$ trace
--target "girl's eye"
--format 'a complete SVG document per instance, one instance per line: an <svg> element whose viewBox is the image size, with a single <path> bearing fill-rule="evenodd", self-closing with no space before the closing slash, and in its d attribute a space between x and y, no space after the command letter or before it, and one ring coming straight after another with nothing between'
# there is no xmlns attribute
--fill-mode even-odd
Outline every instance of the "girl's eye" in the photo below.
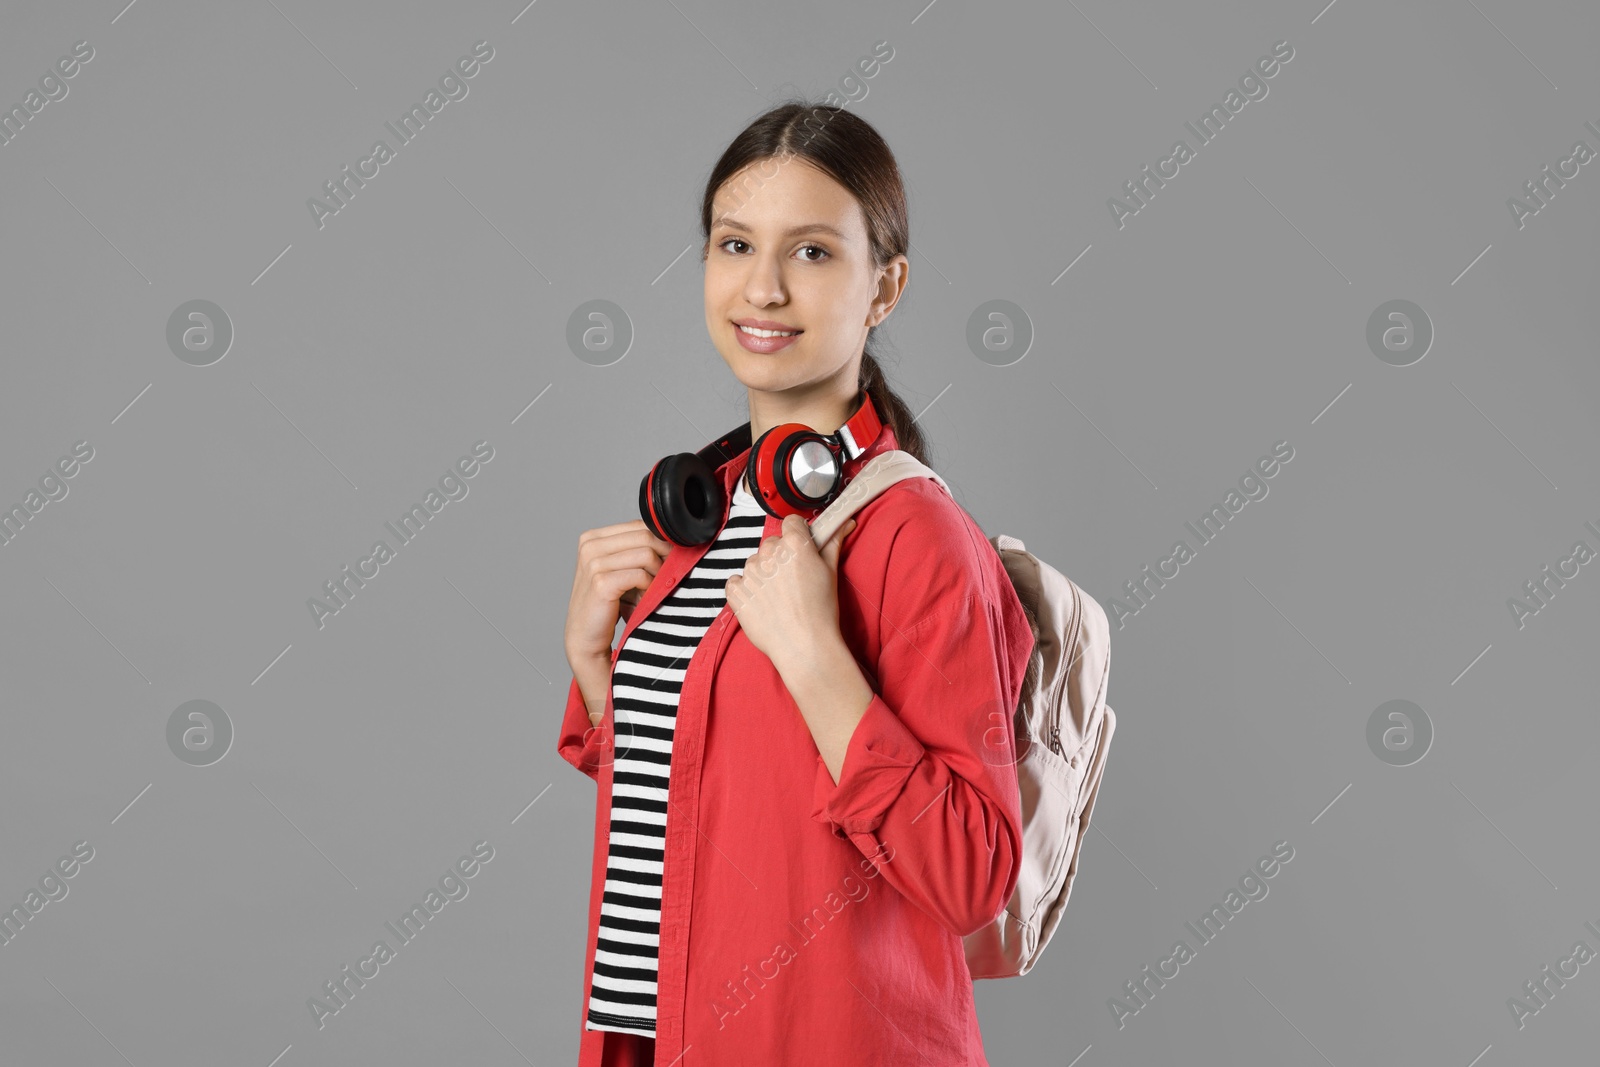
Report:
<svg viewBox="0 0 1600 1067"><path fill-rule="evenodd" d="M743 254L749 247L748 243L737 237L728 237L717 246L734 254ZM806 256L803 261L811 263L819 263L831 255L825 248L814 244L801 247L798 251L802 253L811 252L819 253L819 256ZM729 249L730 245L743 246L740 248Z"/></svg>

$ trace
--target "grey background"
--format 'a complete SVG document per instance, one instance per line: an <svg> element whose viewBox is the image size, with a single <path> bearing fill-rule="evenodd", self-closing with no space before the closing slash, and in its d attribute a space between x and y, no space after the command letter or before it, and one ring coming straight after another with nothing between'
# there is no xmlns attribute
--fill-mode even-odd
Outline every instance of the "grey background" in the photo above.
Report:
<svg viewBox="0 0 1600 1067"><path fill-rule="evenodd" d="M1025 979L976 985L987 1052L994 1064L1542 1064L1593 1059L1600 977L1591 963L1519 1031L1506 1002L1600 923L1600 869L1592 834L1599 565L1590 564L1519 630L1506 602L1600 523L1595 404L1600 164L1590 164L1519 230L1505 203L1600 124L1599 10L1572 2L1036 4L668 4L232 5L9 4L0 36L0 102L10 107L79 39L96 55L0 154L4 387L0 392L0 501L10 508L80 439L95 456L0 554L5 741L0 753L0 902L9 910L80 839L95 856L0 954L0 1060L21 1064L569 1063L577 1047L594 789L553 748L569 674L560 640L580 531L631 518L643 470L745 420L744 395L704 334L696 215L703 180L723 147L756 113L798 91L818 100L883 39L895 52L852 105L888 138L908 181L915 247L908 293L885 331L884 364L933 443L933 463L985 530L1016 535L1107 605L1279 440L1296 450L1269 487L1114 636L1110 696L1120 724L1069 910L1041 965ZM495 453L457 500L320 631L305 604L482 439ZM320 1031L305 1006L479 839L495 849L470 886ZM1172 946L1278 840L1296 850L1269 888L1119 1030L1107 1002ZM1119 230L1106 205L1282 39L1296 54L1228 127ZM321 230L305 205L481 39L495 57ZM995 368L965 347L967 316L991 298L1019 304L1036 334L1025 359ZM625 359L595 368L567 349L567 317L589 299L614 300L636 331ZM1367 317L1392 298L1420 304L1436 334L1421 362L1394 368L1366 347ZM1390 767L1365 742L1369 715L1393 698L1424 708L1436 736L1420 763ZM225 759L194 768L167 747L168 718L190 699L215 701L236 731ZM216 302L236 333L219 363L188 366L165 343L168 316L193 298Z"/></svg>

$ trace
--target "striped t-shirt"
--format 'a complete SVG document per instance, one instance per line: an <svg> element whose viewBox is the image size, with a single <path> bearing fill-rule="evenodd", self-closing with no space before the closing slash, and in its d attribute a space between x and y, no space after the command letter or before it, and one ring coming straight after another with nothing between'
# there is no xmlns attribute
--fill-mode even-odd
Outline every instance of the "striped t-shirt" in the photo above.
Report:
<svg viewBox="0 0 1600 1067"><path fill-rule="evenodd" d="M669 773L676 715L687 665L710 625L726 604L724 585L759 547L766 515L739 478L733 494L728 519L705 555L651 614L632 630L618 654L611 681L615 726L615 752L606 874L585 1028L655 1036L662 882Z"/></svg>

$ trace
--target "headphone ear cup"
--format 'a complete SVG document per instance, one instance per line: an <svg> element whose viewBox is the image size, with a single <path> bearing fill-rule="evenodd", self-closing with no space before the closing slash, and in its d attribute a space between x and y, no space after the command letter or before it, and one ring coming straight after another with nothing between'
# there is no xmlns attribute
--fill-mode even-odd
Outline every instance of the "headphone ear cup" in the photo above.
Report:
<svg viewBox="0 0 1600 1067"><path fill-rule="evenodd" d="M757 474L753 458L755 453L752 451L752 460L747 465L740 477L740 482L744 489L755 501L764 513L778 517L767 502L766 494L760 489L760 480Z"/></svg>
<svg viewBox="0 0 1600 1067"><path fill-rule="evenodd" d="M680 546L689 547L710 542L719 531L726 505L725 492L715 470L697 454L684 452L668 457L657 464L641 481L639 501L641 516L645 524L655 535Z"/></svg>
<svg viewBox="0 0 1600 1067"><path fill-rule="evenodd" d="M777 471L768 469L765 462L765 444L775 431L795 429L787 424L769 428L754 440L749 450L749 457L741 477L745 488L765 513L781 519L784 515L773 507L770 501L772 496L781 494L776 484ZM764 488L764 476L775 484ZM779 437L772 440L782 442Z"/></svg>
<svg viewBox="0 0 1600 1067"><path fill-rule="evenodd" d="M650 487L658 465L652 467L650 471L641 479L638 500L639 514L647 529L653 536L667 540L664 532L656 521L651 504L651 496Z"/></svg>

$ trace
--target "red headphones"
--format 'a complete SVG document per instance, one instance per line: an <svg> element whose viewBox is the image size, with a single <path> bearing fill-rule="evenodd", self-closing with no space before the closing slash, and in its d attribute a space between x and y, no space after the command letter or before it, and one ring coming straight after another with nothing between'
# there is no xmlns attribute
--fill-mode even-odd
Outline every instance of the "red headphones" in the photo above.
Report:
<svg viewBox="0 0 1600 1067"><path fill-rule="evenodd" d="M742 478L748 490L767 514L780 518L797 513L810 522L845 488L844 463L863 454L879 436L883 425L869 395L863 390L857 411L834 434L823 434L801 423L784 423L765 431L751 446L749 421L695 453L681 452L658 461L640 482L639 507L644 524L656 536L686 548L712 541L719 532L728 502L716 468L749 448L751 454Z"/></svg>

